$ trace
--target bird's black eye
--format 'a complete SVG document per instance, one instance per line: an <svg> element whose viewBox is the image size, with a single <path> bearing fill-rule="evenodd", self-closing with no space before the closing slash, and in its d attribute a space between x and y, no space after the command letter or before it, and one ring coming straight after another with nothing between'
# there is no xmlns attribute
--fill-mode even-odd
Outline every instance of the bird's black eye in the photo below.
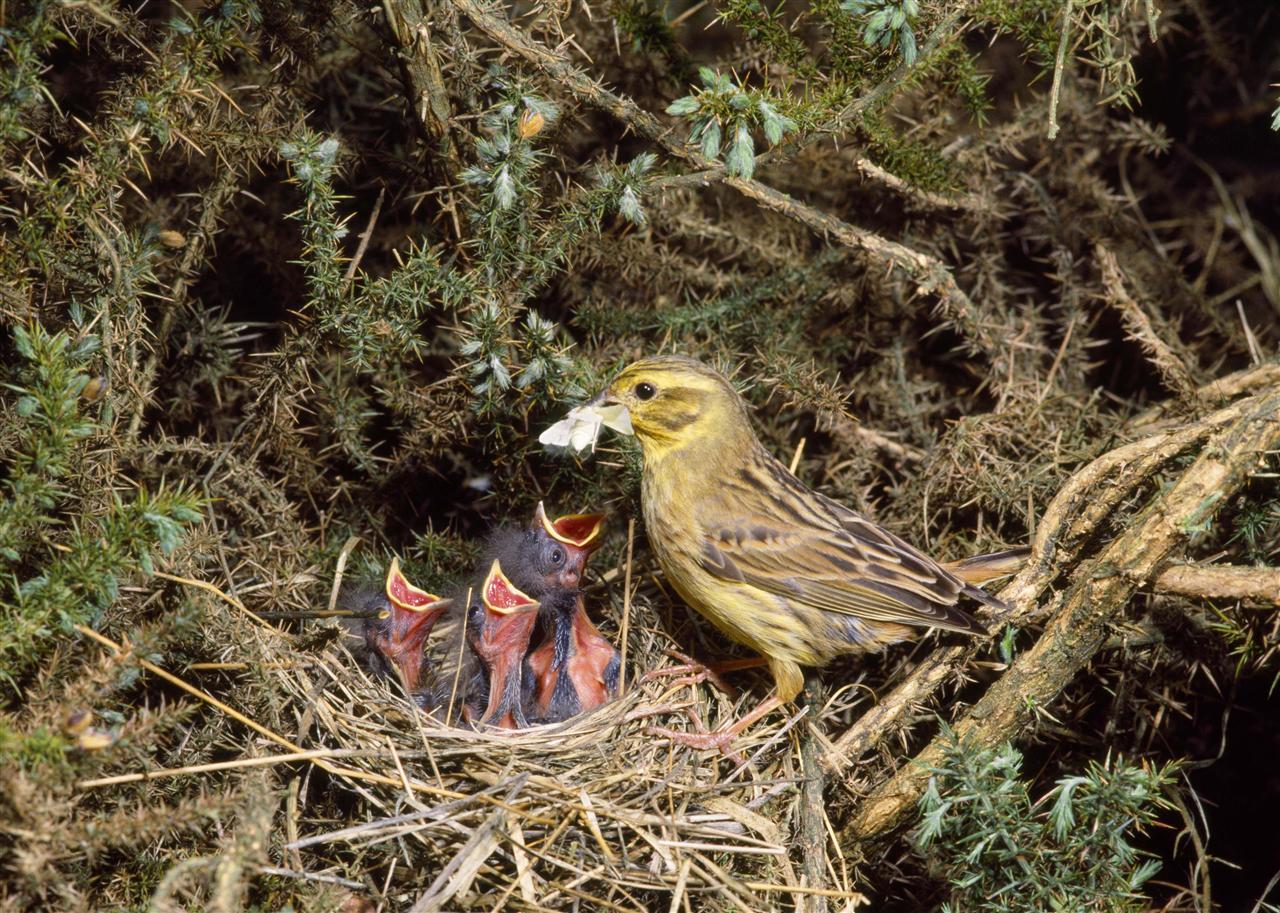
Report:
<svg viewBox="0 0 1280 913"><path fill-rule="evenodd" d="M562 548L556 547L552 551L550 555L550 560L554 566L560 566L565 561L565 553Z"/></svg>
<svg viewBox="0 0 1280 913"><path fill-rule="evenodd" d="M638 399L645 401L652 399L657 393L656 387L652 383L646 382L642 382L635 385L634 392Z"/></svg>

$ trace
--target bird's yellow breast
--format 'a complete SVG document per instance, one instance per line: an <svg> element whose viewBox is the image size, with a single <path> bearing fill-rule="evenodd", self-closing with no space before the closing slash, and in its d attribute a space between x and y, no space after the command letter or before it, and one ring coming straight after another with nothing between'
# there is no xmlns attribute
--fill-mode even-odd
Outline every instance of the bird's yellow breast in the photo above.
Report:
<svg viewBox="0 0 1280 913"><path fill-rule="evenodd" d="M692 492L681 491L669 476L646 471L643 480L642 502L650 543L669 583L689 606L703 615L730 639L768 657L806 665L820 665L831 659L835 652L823 648L823 639L817 635L826 625L819 612L790 604L784 598L745 583L724 580L709 573L702 565L703 531L691 503Z"/></svg>

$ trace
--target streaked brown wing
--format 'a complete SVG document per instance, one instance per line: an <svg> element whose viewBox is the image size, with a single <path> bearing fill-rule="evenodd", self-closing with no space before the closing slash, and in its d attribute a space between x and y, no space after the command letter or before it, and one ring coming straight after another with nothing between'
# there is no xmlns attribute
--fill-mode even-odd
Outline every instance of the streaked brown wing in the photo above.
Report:
<svg viewBox="0 0 1280 913"><path fill-rule="evenodd" d="M714 520L703 523L702 567L722 579L743 582L817 609L856 616L869 620L941 627L970 632L983 630L970 615L957 607L961 593L999 606L999 602L963 582L904 541L843 506L806 488L780 465L757 465L731 482Z"/></svg>

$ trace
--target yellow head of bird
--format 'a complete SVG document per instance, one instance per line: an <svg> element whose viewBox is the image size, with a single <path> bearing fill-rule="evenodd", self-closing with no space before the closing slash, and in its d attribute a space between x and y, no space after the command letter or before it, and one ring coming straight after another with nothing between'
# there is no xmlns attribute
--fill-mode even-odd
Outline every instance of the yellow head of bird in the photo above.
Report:
<svg viewBox="0 0 1280 913"><path fill-rule="evenodd" d="M721 439L727 432L749 428L746 406L727 379L713 369L691 358L673 355L647 358L634 362L619 373L600 396L602 404L620 404L626 407L635 433L647 456L656 456L698 440Z"/></svg>

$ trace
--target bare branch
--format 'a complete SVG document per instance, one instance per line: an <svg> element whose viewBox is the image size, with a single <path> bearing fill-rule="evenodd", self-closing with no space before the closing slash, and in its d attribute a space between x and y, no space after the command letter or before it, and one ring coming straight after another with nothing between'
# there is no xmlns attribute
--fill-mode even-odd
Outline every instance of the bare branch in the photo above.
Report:
<svg viewBox="0 0 1280 913"><path fill-rule="evenodd" d="M1157 592L1201 599L1236 600L1258 605L1280 606L1280 569L1226 565L1175 564L1163 570L1153 586Z"/></svg>
<svg viewBox="0 0 1280 913"><path fill-rule="evenodd" d="M1168 492L1159 496L1125 532L1110 543L1099 556L1076 569L1062 604L1035 645L1023 654L954 727L959 737L976 745L991 745L1009 738L1032 723L1040 709L1048 706L1105 643L1108 630L1136 590L1185 542L1191 530L1209 520L1247 478L1260 453L1280 446L1280 393L1270 389L1222 411L1232 414L1231 422L1206 445L1197 460ZM929 778L929 768L942 762L944 746L937 738L866 798L844 833L849 839L864 840L894 828L914 805Z"/></svg>
<svg viewBox="0 0 1280 913"><path fill-rule="evenodd" d="M944 313L969 335L992 362L997 374L1002 374L1006 347L1002 337L980 323L977 310L944 264L937 259L822 212L756 180L724 176L724 183L756 202L841 243L909 273L920 292L938 295ZM449 0L455 7L491 38L540 69L584 103L611 113L639 135L658 143L670 156L691 164L710 180L723 174L722 167L672 137L672 131L629 98L614 93L566 60L562 55L534 41L513 26L481 7L477 0Z"/></svg>

